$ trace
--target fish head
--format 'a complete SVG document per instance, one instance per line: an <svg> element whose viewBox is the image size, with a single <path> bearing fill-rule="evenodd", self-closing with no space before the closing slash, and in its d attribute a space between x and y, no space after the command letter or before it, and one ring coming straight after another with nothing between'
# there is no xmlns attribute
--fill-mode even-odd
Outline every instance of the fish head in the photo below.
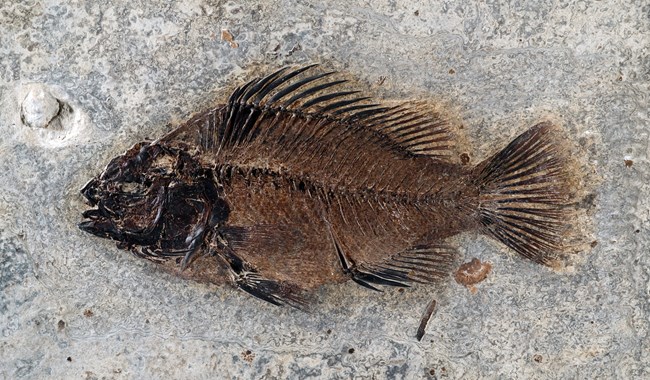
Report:
<svg viewBox="0 0 650 380"><path fill-rule="evenodd" d="M212 178L211 171L205 169L185 151L147 142L137 144L123 154L111 160L102 173L91 180L81 189L81 193L92 208L82 214L84 219L79 225L79 229L97 236L118 241L121 248L138 249L150 255L180 255L201 245L204 234L228 216L228 206L219 196L219 191Z"/></svg>

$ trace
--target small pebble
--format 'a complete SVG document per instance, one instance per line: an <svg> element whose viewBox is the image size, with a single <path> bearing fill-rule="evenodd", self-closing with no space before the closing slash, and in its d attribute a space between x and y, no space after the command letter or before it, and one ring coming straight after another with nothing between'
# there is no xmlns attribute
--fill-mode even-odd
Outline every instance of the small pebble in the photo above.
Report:
<svg viewBox="0 0 650 380"><path fill-rule="evenodd" d="M43 88L33 88L27 95L23 101L22 105L21 116L23 123L28 126L34 128L44 128L60 113L60 105L59 101Z"/></svg>

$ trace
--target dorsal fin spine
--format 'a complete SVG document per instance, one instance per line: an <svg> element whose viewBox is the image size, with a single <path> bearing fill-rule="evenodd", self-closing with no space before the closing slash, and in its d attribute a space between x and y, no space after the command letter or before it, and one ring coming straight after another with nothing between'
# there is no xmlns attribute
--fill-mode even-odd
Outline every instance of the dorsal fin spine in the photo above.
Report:
<svg viewBox="0 0 650 380"><path fill-rule="evenodd" d="M287 68L281 68L273 73L268 75L267 76L257 80L254 85L245 92L240 99L240 103L246 103L254 96L258 96L263 89ZM257 105L254 100L253 104Z"/></svg>
<svg viewBox="0 0 650 380"><path fill-rule="evenodd" d="M360 91L348 91L344 92L339 92L326 94L309 100L304 103L300 108L301 110L305 110L314 105L320 103L334 99L340 97L346 96L352 94L358 93ZM301 95L312 90L315 92L322 90L323 88L327 88L335 86L342 83L347 82L344 80L340 80L342 81L329 82L319 86L314 87L298 95ZM308 96L309 94L303 95Z"/></svg>
<svg viewBox="0 0 650 380"><path fill-rule="evenodd" d="M348 99L332 103L320 109L319 111L326 114L330 113L331 110L352 104L360 102L371 98L369 97L358 97L360 98ZM343 96L353 94L359 93L359 91L349 91L347 92L343 92L341 93Z"/></svg>
<svg viewBox="0 0 650 380"><path fill-rule="evenodd" d="M303 79L293 84L288 86L284 89L280 91L271 98L268 102L274 104L289 94L292 93L307 84L330 75L334 74L334 72L327 72L315 75ZM287 104L282 104L281 107L287 108Z"/></svg>
<svg viewBox="0 0 650 380"><path fill-rule="evenodd" d="M378 108L381 106L378 104L363 104L359 105L356 105L345 108L339 109L334 112L331 114L336 116L344 113L348 113L353 111L365 109L370 108Z"/></svg>
<svg viewBox="0 0 650 380"><path fill-rule="evenodd" d="M291 79L293 76L297 75L302 71L296 70L286 75L278 77L281 73L282 74L288 70L288 67L284 67L273 74L273 80L266 85L263 89L259 90L255 96L254 104L257 105L261 104L266 95L273 90L283 83L287 80ZM308 67L303 69L310 68Z"/></svg>

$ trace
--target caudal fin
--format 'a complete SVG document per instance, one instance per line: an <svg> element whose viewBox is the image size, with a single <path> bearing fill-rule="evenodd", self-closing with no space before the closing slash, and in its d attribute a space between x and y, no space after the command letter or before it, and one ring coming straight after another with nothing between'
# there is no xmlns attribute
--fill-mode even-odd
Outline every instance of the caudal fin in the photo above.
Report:
<svg viewBox="0 0 650 380"><path fill-rule="evenodd" d="M519 136L504 149L480 164L474 170L474 177L479 190L479 217L483 232L507 245L521 255L538 263L554 267L563 250L563 238L570 223L572 212L569 205L575 192L570 165L569 154L556 136L555 129L551 123L545 122L536 125Z"/></svg>

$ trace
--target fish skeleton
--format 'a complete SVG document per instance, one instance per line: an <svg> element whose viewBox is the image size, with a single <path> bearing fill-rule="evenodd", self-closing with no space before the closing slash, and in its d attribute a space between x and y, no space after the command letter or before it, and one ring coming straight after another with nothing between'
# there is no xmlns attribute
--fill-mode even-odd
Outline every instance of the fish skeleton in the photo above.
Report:
<svg viewBox="0 0 650 380"><path fill-rule="evenodd" d="M309 291L321 286L350 280L376 291L379 285L408 286L413 283L431 283L449 275L458 253L448 238L466 231L479 231L501 242L525 258L552 267L563 254L562 236L570 220L568 208L575 187L567 150L558 136L559 129L550 122L539 123L515 138L510 144L474 167L454 161L454 131L439 113L417 101L387 106L346 87L346 80L312 66L283 68L267 76L254 79L234 91L227 101L195 116L156 141L141 142L113 160L80 191L93 208L84 212L79 228L92 234L117 241L118 247L165 266L190 279L216 284L229 283L265 301L305 308Z"/></svg>

